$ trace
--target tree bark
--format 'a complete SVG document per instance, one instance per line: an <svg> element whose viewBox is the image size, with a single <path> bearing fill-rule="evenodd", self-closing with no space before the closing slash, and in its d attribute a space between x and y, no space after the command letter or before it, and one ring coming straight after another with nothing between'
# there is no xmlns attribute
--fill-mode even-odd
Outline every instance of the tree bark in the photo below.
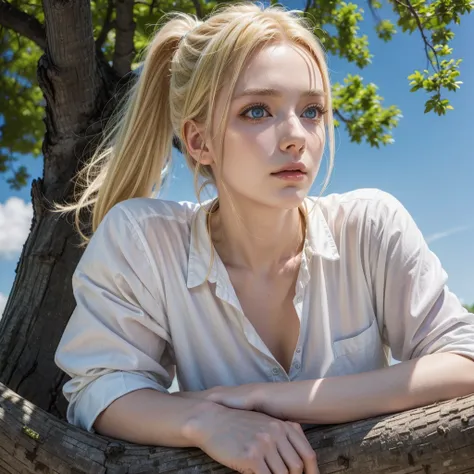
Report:
<svg viewBox="0 0 474 474"><path fill-rule="evenodd" d="M54 364L54 353L74 306L71 284L72 274L82 253L78 246L78 239L69 215L67 219L49 211L52 203L71 199L73 188L71 181L81 164L81 160L89 157L93 148L91 137L100 134L103 122L109 112L105 107L114 90L114 79L105 65L97 59L92 27L90 4L83 0L44 0L44 8L48 47L38 66L38 79L46 100L46 135L43 143L44 165L43 177L32 184L32 198L34 215L29 235L16 270L16 278L0 324L0 381L38 406L64 418L66 400L57 398L65 376ZM113 100L108 105L113 108Z"/></svg>
<svg viewBox="0 0 474 474"><path fill-rule="evenodd" d="M474 473L474 395L472 395L388 416L382 416L347 424L313 427L305 432L317 455L321 474L337 473L360 474L397 474L420 473L427 474ZM0 384L0 473L46 473L79 474L173 473L190 474L216 472L224 474L232 471L214 461L198 449L167 448L148 446L141 446L86 432L55 418Z"/></svg>
<svg viewBox="0 0 474 474"><path fill-rule="evenodd" d="M124 76L131 71L131 66L135 53L134 41L135 23L133 20L133 16L134 0L116 0L116 19L115 23L116 35L115 47L113 59L113 66L119 75L120 76Z"/></svg>

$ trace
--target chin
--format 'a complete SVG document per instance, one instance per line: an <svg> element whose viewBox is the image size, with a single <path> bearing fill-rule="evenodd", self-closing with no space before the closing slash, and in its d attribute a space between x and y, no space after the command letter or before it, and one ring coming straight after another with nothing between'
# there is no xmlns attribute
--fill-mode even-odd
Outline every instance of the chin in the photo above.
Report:
<svg viewBox="0 0 474 474"><path fill-rule="evenodd" d="M275 204L279 203L279 207L288 209L295 208L301 205L304 200L308 195L309 190L298 189L294 188L292 189L288 189L282 190L275 198Z"/></svg>

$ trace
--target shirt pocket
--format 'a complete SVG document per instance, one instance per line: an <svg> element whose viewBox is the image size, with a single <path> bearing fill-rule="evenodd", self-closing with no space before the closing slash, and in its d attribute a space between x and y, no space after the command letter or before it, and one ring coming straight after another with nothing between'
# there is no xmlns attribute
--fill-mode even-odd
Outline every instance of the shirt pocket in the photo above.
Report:
<svg viewBox="0 0 474 474"><path fill-rule="evenodd" d="M368 327L358 334L350 337L334 341L332 345L334 358L333 362L325 376L331 376L346 375L364 372L381 368L387 365L386 358L376 318L374 318Z"/></svg>

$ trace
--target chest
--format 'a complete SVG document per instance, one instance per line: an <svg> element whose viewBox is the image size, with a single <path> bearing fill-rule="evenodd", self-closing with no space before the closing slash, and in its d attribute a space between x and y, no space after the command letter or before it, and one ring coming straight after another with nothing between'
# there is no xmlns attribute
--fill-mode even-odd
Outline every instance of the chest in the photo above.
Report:
<svg viewBox="0 0 474 474"><path fill-rule="evenodd" d="M386 360L373 306L373 296L362 272L347 274L347 266L340 272L333 262L326 262L312 258L308 274L304 265L298 275L280 275L272 282L237 273L227 267L227 274L215 283L210 282L190 290L184 285L186 273L176 282L180 290L167 293L166 322L173 350L171 357L176 366L182 390L198 391L221 385L231 386L252 383L305 380L365 372L386 366ZM281 370L277 370L275 361L281 365ZM269 360L269 353L275 360Z"/></svg>
<svg viewBox="0 0 474 474"><path fill-rule="evenodd" d="M294 306L293 299L295 295L296 272L285 272L271 279L259 278L254 278L230 271L229 274L244 315L252 325L263 342L271 353L288 374L291 365L300 330L300 322Z"/></svg>

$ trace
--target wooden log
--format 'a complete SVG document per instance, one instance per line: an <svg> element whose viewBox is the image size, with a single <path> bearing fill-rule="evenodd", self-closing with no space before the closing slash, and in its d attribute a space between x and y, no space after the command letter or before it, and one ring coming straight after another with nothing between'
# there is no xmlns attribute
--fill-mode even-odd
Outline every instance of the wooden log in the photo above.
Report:
<svg viewBox="0 0 474 474"><path fill-rule="evenodd" d="M338 473L394 473L398 474L419 473L425 474L474 473L474 394L396 414L337 425L323 425L311 427L305 431L312 446L317 453L321 474ZM226 473L232 471L214 461L198 449L168 448L137 445L86 432L55 417L34 405L0 383L0 473L89 474L205 473L212 472Z"/></svg>

